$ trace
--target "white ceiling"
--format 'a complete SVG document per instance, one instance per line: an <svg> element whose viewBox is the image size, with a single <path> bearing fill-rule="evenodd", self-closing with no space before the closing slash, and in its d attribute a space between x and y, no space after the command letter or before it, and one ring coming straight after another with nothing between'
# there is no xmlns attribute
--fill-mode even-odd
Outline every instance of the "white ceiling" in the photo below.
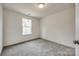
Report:
<svg viewBox="0 0 79 59"><path fill-rule="evenodd" d="M40 9L35 6L36 3L5 3L2 5L6 8L11 9L18 12L28 15L30 13L29 17L30 16L40 18L42 18L46 16L60 11L64 10L68 8L74 7L76 5L72 3L47 3L47 6L41 9Z"/></svg>

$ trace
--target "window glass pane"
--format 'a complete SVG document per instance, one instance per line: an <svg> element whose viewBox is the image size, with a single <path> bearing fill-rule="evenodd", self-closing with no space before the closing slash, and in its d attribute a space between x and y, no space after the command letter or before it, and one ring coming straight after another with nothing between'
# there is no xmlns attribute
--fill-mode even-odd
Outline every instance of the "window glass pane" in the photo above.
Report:
<svg viewBox="0 0 79 59"><path fill-rule="evenodd" d="M22 20L22 33L23 35L32 34L32 20L24 18Z"/></svg>

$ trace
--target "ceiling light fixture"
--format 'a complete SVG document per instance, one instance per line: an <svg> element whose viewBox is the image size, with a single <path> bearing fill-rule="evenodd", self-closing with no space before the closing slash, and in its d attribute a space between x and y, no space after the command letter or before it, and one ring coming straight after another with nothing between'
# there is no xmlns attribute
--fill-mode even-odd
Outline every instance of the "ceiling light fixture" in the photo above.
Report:
<svg viewBox="0 0 79 59"><path fill-rule="evenodd" d="M43 8L47 5L44 3L38 3L37 6L39 8Z"/></svg>
<svg viewBox="0 0 79 59"><path fill-rule="evenodd" d="M38 4L39 9L40 8L43 8L44 6L44 4L42 3L40 4Z"/></svg>

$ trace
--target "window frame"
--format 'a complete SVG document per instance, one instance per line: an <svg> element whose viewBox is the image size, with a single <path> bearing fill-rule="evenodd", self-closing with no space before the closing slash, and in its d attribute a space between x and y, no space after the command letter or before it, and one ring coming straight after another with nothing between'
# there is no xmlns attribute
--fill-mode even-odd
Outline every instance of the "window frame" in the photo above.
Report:
<svg viewBox="0 0 79 59"><path fill-rule="evenodd" d="M22 35L31 35L32 33L32 20L27 18L24 18L23 16L22 21ZM23 25L24 21L25 20L30 20L31 21L30 25L31 23L30 27L31 25L30 29L30 33L24 33L24 28L23 30L24 26L24 23Z"/></svg>

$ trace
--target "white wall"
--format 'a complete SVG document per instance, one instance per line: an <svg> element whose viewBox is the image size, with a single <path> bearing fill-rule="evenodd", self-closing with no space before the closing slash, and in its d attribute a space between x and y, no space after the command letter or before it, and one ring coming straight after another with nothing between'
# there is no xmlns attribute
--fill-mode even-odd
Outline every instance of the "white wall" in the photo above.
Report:
<svg viewBox="0 0 79 59"><path fill-rule="evenodd" d="M74 8L70 8L66 10L62 11L58 13L53 14L46 17L41 20L41 30L42 32L41 37L50 41L57 42L57 43L65 45L70 47L74 47L73 42L74 39L75 41L75 8L73 7Z"/></svg>
<svg viewBox="0 0 79 59"><path fill-rule="evenodd" d="M76 18L75 17L76 21L76 23L75 21L76 25L76 40L79 40L79 4L76 4L76 16L75 14Z"/></svg>
<svg viewBox="0 0 79 59"><path fill-rule="evenodd" d="M3 11L2 4L0 4L0 53L1 53L3 45L2 46L3 38L3 24L2 26L3 22Z"/></svg>
<svg viewBox="0 0 79 59"><path fill-rule="evenodd" d="M40 36L40 32L39 27L40 29L40 25L39 21L41 21L32 17L30 17L30 20L31 18L33 23L31 24L33 24L32 28L33 26L32 32L33 30L32 35L27 35L23 36L22 33L22 17L29 18L29 17L26 16L17 12L7 9L4 8L4 46L6 46L14 44L25 41L30 40L36 38L38 38Z"/></svg>
<svg viewBox="0 0 79 59"><path fill-rule="evenodd" d="M75 21L76 19L75 25L76 23L75 27L76 31L76 39L74 40L79 40L79 3L76 3L76 9L75 7L76 11L74 12L76 12L75 17L76 15ZM75 45L76 55L79 56L79 45Z"/></svg>

